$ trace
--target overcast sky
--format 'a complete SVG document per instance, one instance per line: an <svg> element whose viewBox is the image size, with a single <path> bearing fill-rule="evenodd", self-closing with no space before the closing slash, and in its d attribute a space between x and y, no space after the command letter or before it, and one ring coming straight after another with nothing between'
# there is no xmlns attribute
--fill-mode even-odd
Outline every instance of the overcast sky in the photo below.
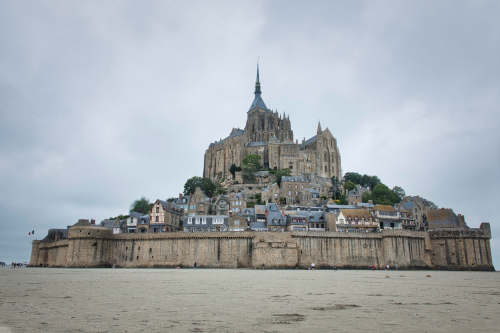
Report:
<svg viewBox="0 0 500 333"><path fill-rule="evenodd" d="M263 98L268 107L289 114L296 139L314 136L318 120L336 136L341 153L343 172L354 171L378 176L387 186L401 185L409 195L420 195L465 216L469 226L478 227L481 221L491 221L493 233L493 259L500 269L500 225L498 210L500 179L500 1L327 1L321 2L261 1L237 2L97 1L0 1L0 261L28 261L31 249L27 233L34 228L38 237L44 237L49 227L66 227L81 218L101 219L127 212L132 202L142 196L164 199L179 194L187 177L202 175L204 152L210 142L227 136L233 127L243 127L253 96L256 60L260 57Z"/></svg>

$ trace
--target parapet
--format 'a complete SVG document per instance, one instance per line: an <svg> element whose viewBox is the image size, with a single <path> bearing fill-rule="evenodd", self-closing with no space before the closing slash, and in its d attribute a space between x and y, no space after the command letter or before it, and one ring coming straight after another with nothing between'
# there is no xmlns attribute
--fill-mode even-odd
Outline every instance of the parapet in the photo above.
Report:
<svg viewBox="0 0 500 333"><path fill-rule="evenodd" d="M491 239L491 230L490 223L486 222L482 222L479 229L483 231L483 232L487 237Z"/></svg>
<svg viewBox="0 0 500 333"><path fill-rule="evenodd" d="M439 229L429 231L429 235L431 239L448 238L474 238L491 239L491 231L489 223L484 222L480 224L480 228L469 228L465 229L461 228Z"/></svg>
<svg viewBox="0 0 500 333"><path fill-rule="evenodd" d="M103 227L91 226L78 226L76 225L69 228L68 237L70 239L88 238L101 239L107 239L112 238L113 234L111 229Z"/></svg>

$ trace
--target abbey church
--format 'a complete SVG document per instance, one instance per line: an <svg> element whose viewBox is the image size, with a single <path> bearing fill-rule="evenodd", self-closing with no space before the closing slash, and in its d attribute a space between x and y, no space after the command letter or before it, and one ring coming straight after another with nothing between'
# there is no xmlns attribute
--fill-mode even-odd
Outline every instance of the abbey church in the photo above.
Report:
<svg viewBox="0 0 500 333"><path fill-rule="evenodd" d="M318 122L316 135L299 143L294 137L289 116L281 115L276 111L268 109L262 98L258 66L255 88L255 97L247 113L247 121L244 129L233 128L229 136L219 141L210 144L205 153L203 176L213 180L231 177L230 169L232 164L240 166L243 159L250 154L260 154L263 167L271 169L290 169L293 176L312 175L329 178L334 176L341 180L341 160L336 140L328 128L323 130Z"/></svg>

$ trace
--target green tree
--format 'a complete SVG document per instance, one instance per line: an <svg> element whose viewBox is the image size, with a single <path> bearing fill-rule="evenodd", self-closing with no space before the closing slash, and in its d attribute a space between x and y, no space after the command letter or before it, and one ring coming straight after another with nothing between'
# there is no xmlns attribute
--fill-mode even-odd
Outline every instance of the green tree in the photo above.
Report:
<svg viewBox="0 0 500 333"><path fill-rule="evenodd" d="M291 173L290 169L280 169L276 170L272 170L270 171L274 176L275 174L276 182L280 188L281 186L281 181L283 176L290 176L291 174Z"/></svg>
<svg viewBox="0 0 500 333"><path fill-rule="evenodd" d="M257 171L260 170L261 166L261 156L257 154L250 154L244 158L242 162L242 169L249 169Z"/></svg>
<svg viewBox="0 0 500 333"><path fill-rule="evenodd" d="M241 171L241 167L236 166L234 163L232 164L231 165L229 170L233 177L234 180L235 177L235 173L239 171Z"/></svg>
<svg viewBox="0 0 500 333"><path fill-rule="evenodd" d="M381 184L381 183L380 179L376 176L363 175L361 179L361 181L360 185L364 186L365 187L369 187L371 191L372 190L373 190L376 185Z"/></svg>
<svg viewBox="0 0 500 333"><path fill-rule="evenodd" d="M195 192L196 187L200 187L201 190L209 197L213 197L216 191L216 184L213 183L209 178L205 178L196 176L189 178L186 182L184 186L184 195L189 195Z"/></svg>
<svg viewBox="0 0 500 333"><path fill-rule="evenodd" d="M372 195L370 191L365 191L364 193L363 191L362 198L362 202L366 203L370 200L372 200Z"/></svg>
<svg viewBox="0 0 500 333"><path fill-rule="evenodd" d="M139 199L134 201L131 206L130 211L131 212L133 211L138 212L144 214L148 214L153 204L149 202L149 200L144 197L142 197Z"/></svg>
<svg viewBox="0 0 500 333"><path fill-rule="evenodd" d="M347 181L344 186L344 188L348 191L350 191L354 189L356 185L351 181Z"/></svg>
<svg viewBox="0 0 500 333"><path fill-rule="evenodd" d="M261 193L256 193L255 196L255 200L256 200L255 204L259 205L263 205L265 203L263 202L262 201L262 197Z"/></svg>
<svg viewBox="0 0 500 333"><path fill-rule="evenodd" d="M260 171L261 167L260 161L261 159L260 155L254 154L250 154L243 159L241 169L242 167L243 179L245 183L254 183L255 181L255 172Z"/></svg>
<svg viewBox="0 0 500 333"><path fill-rule="evenodd" d="M339 199L341 195L340 186L338 179L334 176L331 178L331 182L332 186L330 190L330 193L332 197L334 200L338 200Z"/></svg>
<svg viewBox="0 0 500 333"><path fill-rule="evenodd" d="M399 202L404 198L405 194L405 192L403 188L399 186L394 186L392 190L394 194L398 197L399 201L397 202Z"/></svg>
<svg viewBox="0 0 500 333"><path fill-rule="evenodd" d="M336 200L337 204L342 205L347 205L348 203L347 199L345 195L341 194Z"/></svg>
<svg viewBox="0 0 500 333"><path fill-rule="evenodd" d="M358 173L354 172L347 172L344 176L344 182L346 182L350 181L355 184L361 184L361 180L362 176Z"/></svg>
<svg viewBox="0 0 500 333"><path fill-rule="evenodd" d="M398 202L399 202L399 200L396 194L385 185L380 183L375 186L372 192L372 198L374 203L377 204L393 205Z"/></svg>

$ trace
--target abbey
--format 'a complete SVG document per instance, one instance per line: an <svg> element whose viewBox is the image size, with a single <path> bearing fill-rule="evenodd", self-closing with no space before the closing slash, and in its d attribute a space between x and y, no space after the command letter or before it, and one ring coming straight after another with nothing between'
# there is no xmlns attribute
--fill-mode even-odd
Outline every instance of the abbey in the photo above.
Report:
<svg viewBox="0 0 500 333"><path fill-rule="evenodd" d="M300 143L294 139L289 116L279 115L277 111L268 109L262 98L258 66L254 99L247 114L247 121L244 129L234 128L226 138L210 144L205 153L203 176L212 179L226 179L231 176L230 171L231 165L241 166L241 161L249 154L259 154L264 168L275 169L290 169L292 176L307 175L314 175L329 178L334 176L341 180L341 160L336 140L328 128L323 130L318 122L316 135Z"/></svg>

